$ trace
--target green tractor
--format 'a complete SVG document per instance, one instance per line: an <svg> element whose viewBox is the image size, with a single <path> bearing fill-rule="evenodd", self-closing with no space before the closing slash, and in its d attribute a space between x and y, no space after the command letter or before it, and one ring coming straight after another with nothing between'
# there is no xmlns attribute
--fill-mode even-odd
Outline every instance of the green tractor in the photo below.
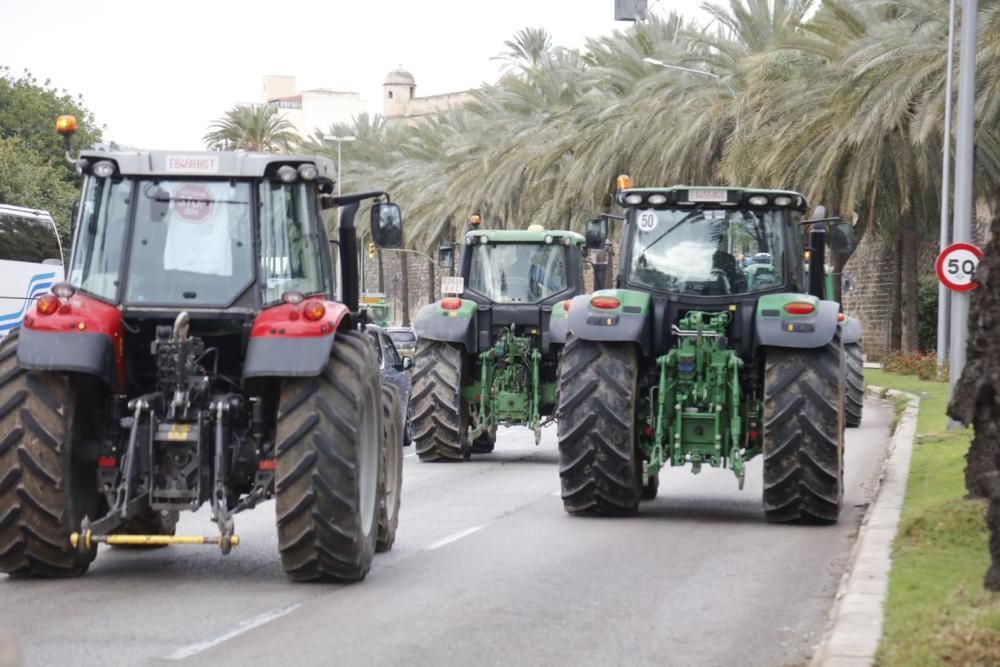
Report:
<svg viewBox="0 0 1000 667"><path fill-rule="evenodd" d="M360 304L367 309L373 324L382 327L389 327L392 316L392 307L388 302L384 293L380 292L362 292L359 299Z"/></svg>
<svg viewBox="0 0 1000 667"><path fill-rule="evenodd" d="M545 230L535 225L527 230L472 230L465 235L458 276L443 279L442 299L420 309L413 326L418 337L413 376L412 423L417 453L422 461L466 461L472 453L488 453L494 449L497 425L524 425L533 430L537 444L544 421L553 417L556 406L557 363L561 346L553 343L548 330L554 304L585 292L583 281L584 237L573 232ZM446 245L439 255L442 266L451 266L453 249Z"/></svg>
<svg viewBox="0 0 1000 667"><path fill-rule="evenodd" d="M733 470L742 489L747 461L763 454L764 510L769 522L836 522L843 494L843 429L845 425L845 346L860 341L860 324L844 316L838 303L827 298L824 262L828 242L832 253L847 254L853 250L852 227L838 218L803 219L808 206L803 195L790 191L716 187L631 188L627 184L615 197L625 210L616 288L575 297L553 322L553 343L564 342L558 385L558 426L562 496L568 513L634 514L641 499L655 498L661 467L690 465L695 474L705 465ZM606 244L608 216L588 222L586 246L600 249Z"/></svg>

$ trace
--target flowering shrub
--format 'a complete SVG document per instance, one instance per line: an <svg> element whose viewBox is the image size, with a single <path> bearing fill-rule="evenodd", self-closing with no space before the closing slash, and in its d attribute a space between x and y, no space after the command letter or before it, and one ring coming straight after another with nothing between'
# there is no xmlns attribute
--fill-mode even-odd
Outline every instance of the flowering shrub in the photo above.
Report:
<svg viewBox="0 0 1000 667"><path fill-rule="evenodd" d="M889 354L882 359L882 369L888 372L905 375L916 375L920 380L938 381L948 377L948 361L945 362L939 375L936 353L910 352L897 351Z"/></svg>

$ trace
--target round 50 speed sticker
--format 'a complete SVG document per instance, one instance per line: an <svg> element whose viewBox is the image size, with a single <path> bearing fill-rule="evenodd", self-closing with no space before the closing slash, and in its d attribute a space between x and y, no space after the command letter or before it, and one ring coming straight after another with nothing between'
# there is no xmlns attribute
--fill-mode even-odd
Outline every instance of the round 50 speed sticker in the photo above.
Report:
<svg viewBox="0 0 1000 667"><path fill-rule="evenodd" d="M641 232L650 232L656 228L658 220L656 212L653 210L643 210L636 213L637 226Z"/></svg>
<svg viewBox="0 0 1000 667"><path fill-rule="evenodd" d="M983 253L978 247L967 243L954 243L941 251L936 262L936 272L940 282L948 288L955 291L966 291L974 289L977 284L974 279L975 270Z"/></svg>

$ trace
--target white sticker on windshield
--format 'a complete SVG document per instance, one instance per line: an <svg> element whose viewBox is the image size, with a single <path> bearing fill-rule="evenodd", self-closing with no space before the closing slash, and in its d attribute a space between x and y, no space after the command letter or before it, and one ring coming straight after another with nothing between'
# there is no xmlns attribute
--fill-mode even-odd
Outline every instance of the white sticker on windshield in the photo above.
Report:
<svg viewBox="0 0 1000 667"><path fill-rule="evenodd" d="M443 277L441 283L441 291L442 295L461 295L464 291L464 279L460 276L456 276L454 277Z"/></svg>
<svg viewBox="0 0 1000 667"><path fill-rule="evenodd" d="M657 225L658 219L656 212L652 210L646 210L637 212L637 225L640 231L645 232L649 232L655 229Z"/></svg>

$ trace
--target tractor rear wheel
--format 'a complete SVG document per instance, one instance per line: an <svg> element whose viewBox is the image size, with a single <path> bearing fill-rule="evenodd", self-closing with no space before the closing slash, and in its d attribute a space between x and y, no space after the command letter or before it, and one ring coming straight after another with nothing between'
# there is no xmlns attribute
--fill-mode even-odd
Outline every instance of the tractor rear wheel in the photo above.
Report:
<svg viewBox="0 0 1000 667"><path fill-rule="evenodd" d="M84 574L96 555L96 546L85 550L72 548L70 534L79 531L83 518L96 516L100 497L96 483L96 461L79 461L72 446L76 414L81 395L80 387L59 373L25 371L16 364L16 331L0 342L0 572L46 577L69 577Z"/></svg>
<svg viewBox="0 0 1000 667"><path fill-rule="evenodd" d="M859 427L862 423L864 390L862 342L844 344L846 363L845 388L845 427Z"/></svg>
<svg viewBox="0 0 1000 667"><path fill-rule="evenodd" d="M379 483L383 435L381 383L374 351L366 335L355 331L338 331L327 366L318 377L288 379L282 382L279 400L276 439L276 512L279 548L284 571L295 581L357 581L366 577L372 563L378 533Z"/></svg>
<svg viewBox="0 0 1000 667"><path fill-rule="evenodd" d="M411 403L413 407L413 436L416 443L416 451L421 461L464 461L472 451L467 437L468 416L462 405L460 392L465 373L463 351L458 347L444 342L421 339L418 343L414 367Z"/></svg>
<svg viewBox="0 0 1000 667"><path fill-rule="evenodd" d="M380 499L376 552L385 552L391 549L395 539L397 529L401 495L403 458L403 433L404 425L401 421L399 403L400 397L398 387L385 383L382 387L383 399L383 426L384 438L382 451L382 464L380 472L379 493Z"/></svg>
<svg viewBox="0 0 1000 667"><path fill-rule="evenodd" d="M638 361L636 348L632 345L586 341L571 337L564 348L559 371L558 433L561 483L564 508L569 513L593 513L605 515L628 515L637 512L641 491L641 478L637 473L638 468L634 426L636 412Z"/></svg>
<svg viewBox="0 0 1000 667"><path fill-rule="evenodd" d="M776 523L833 523L837 521L843 496L843 443L844 351L838 332L832 342L821 348L809 349L771 348L767 350L764 393L763 502L767 520Z"/></svg>

